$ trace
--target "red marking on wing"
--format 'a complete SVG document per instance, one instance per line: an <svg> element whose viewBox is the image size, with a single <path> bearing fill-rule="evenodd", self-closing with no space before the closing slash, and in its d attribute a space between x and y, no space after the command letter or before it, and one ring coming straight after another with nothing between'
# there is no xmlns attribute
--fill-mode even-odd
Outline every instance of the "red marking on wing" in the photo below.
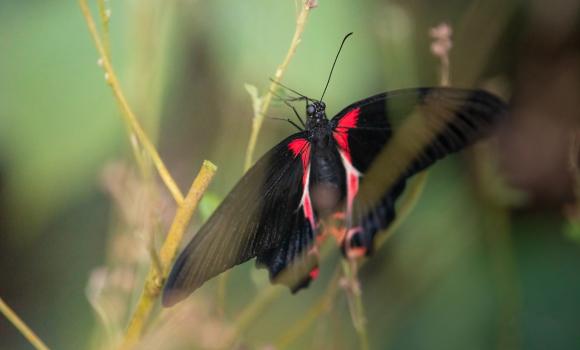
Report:
<svg viewBox="0 0 580 350"><path fill-rule="evenodd" d="M340 120L333 133L335 139L339 147L344 153L349 162L351 159L350 149L348 141L348 130L356 127L358 120L360 112L360 107L352 110L346 113Z"/></svg>
<svg viewBox="0 0 580 350"><path fill-rule="evenodd" d="M313 280L317 279L319 275L319 269L320 268L316 267L312 269L309 274L309 277Z"/></svg>
<svg viewBox="0 0 580 350"><path fill-rule="evenodd" d="M293 152L294 157L300 156L302 161L303 171L303 185L306 185L307 178L310 159L310 151L311 147L310 142L303 138L299 138L292 141L288 144L288 148Z"/></svg>

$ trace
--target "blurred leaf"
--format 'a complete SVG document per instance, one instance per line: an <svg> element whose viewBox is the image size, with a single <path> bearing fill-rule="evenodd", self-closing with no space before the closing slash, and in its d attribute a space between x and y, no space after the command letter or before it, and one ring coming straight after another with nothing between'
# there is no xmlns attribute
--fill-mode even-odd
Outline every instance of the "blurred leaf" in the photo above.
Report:
<svg viewBox="0 0 580 350"><path fill-rule="evenodd" d="M207 220L215 210L222 200L222 197L218 196L215 192L205 192L204 196L199 205L199 212L203 221Z"/></svg>
<svg viewBox="0 0 580 350"><path fill-rule="evenodd" d="M571 239L577 243L580 243L580 223L571 221L573 222L569 222L565 225L564 232L565 236Z"/></svg>

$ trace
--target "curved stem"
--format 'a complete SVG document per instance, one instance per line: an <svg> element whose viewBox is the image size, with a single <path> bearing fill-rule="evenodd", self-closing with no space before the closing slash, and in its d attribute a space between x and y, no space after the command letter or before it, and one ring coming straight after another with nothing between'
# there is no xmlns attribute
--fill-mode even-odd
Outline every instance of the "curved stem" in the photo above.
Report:
<svg viewBox="0 0 580 350"><path fill-rule="evenodd" d="M176 255L184 233L197 206L202 196L218 168L209 161L204 161L201 169L198 175L194 181L182 204L178 208L164 243L160 251L159 258L161 267L161 271L152 266L149 271L146 278L145 285L129 324L123 343L121 349L130 349L137 343L149 318L153 306L161 292L165 280L170 270L171 265Z"/></svg>
<svg viewBox="0 0 580 350"><path fill-rule="evenodd" d="M122 91L120 84L112 66L107 50L100 37L86 0L79 0L79 4L86 21L90 33L94 41L101 60L107 82L110 86L121 109L123 118L151 158L162 180L179 206L184 200L183 195L159 155L157 150L146 134L129 105Z"/></svg>
<svg viewBox="0 0 580 350"><path fill-rule="evenodd" d="M49 349L44 343L26 324L4 301L0 296L0 313L4 314L5 316L20 332L30 343L35 349L42 350L47 350Z"/></svg>

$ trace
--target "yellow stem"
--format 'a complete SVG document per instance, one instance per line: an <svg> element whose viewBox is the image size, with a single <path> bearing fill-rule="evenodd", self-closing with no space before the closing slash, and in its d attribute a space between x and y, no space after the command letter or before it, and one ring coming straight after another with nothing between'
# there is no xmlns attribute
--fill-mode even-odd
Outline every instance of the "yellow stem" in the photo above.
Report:
<svg viewBox="0 0 580 350"><path fill-rule="evenodd" d="M105 48L98 32L86 0L79 0L80 7L87 23L87 25L101 59L107 82L111 87L115 97L121 108L123 118L151 158L162 180L170 192L179 206L183 201L183 195L172 177L166 167L153 144L149 139L129 105L124 95Z"/></svg>
<svg viewBox="0 0 580 350"><path fill-rule="evenodd" d="M273 93L278 87L277 83L272 82L267 93L263 98L259 112L254 116L252 124L252 130L246 152L244 168L244 172L248 170L253 164L253 156L255 148L264 117L268 110L273 97ZM301 11L298 15L294 34L290 46L284 59L277 69L273 80L279 82L282 78L300 42L310 10L312 6L310 1L304 1ZM224 314L225 304L225 300L227 288L227 282L229 273L226 271L218 277L217 297L218 309L220 313Z"/></svg>
<svg viewBox="0 0 580 350"><path fill-rule="evenodd" d="M160 251L159 258L161 266L161 276L157 269L152 266L149 270L146 278L145 285L130 322L121 349L129 349L135 345L139 339L148 320L153 306L161 292L163 285L168 274L172 263L178 251L183 235L198 204L202 196L218 168L209 161L204 161L200 171L193 183L182 204L178 207L174 218L164 243Z"/></svg>
<svg viewBox="0 0 580 350"><path fill-rule="evenodd" d="M369 349L368 333L366 327L366 317L362 300L362 290L361 290L357 275L357 261L353 259L350 260L342 259L342 267L343 273L348 283L345 289L350 312L353 325L359 339L360 349L365 350Z"/></svg>
<svg viewBox="0 0 580 350"><path fill-rule="evenodd" d="M0 313L4 314L5 316L36 349L43 350L47 350L49 349L44 343L25 323L3 300L0 296Z"/></svg>
<svg viewBox="0 0 580 350"><path fill-rule="evenodd" d="M102 30L103 34L102 36L103 38L103 46L105 50L106 55L109 60L111 59L110 53L109 26L109 22L110 18L109 17L110 12L106 5L105 0L97 0L99 16L101 17Z"/></svg>
<svg viewBox="0 0 580 350"><path fill-rule="evenodd" d="M267 93L263 99L261 106L260 113L254 117L252 127L252 129L246 153L245 164L245 170L247 171L251 166L253 162L253 155L258 137L264 117L268 110L273 97L273 93L278 87L277 83L272 82ZM279 82L282 78L300 42L311 7L310 1L305 1L303 4L302 9L297 18L295 32L289 48L283 62L278 66L273 80Z"/></svg>
<svg viewBox="0 0 580 350"><path fill-rule="evenodd" d="M101 20L102 32L102 41L105 54L110 63L111 61L110 39L109 30L110 16L109 10L106 5L106 0L98 0L97 2L99 15ZM135 135L132 130L130 124L126 123L126 131L130 145L138 166L143 176L147 180L149 180L150 172L148 167L145 162L144 156Z"/></svg>

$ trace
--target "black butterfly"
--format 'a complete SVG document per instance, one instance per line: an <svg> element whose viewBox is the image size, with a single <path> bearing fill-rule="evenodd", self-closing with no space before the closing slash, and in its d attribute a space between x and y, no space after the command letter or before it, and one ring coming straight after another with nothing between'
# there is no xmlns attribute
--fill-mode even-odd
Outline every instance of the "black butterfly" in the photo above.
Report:
<svg viewBox="0 0 580 350"><path fill-rule="evenodd" d="M379 94L351 104L331 119L327 119L325 102L301 96L297 99L306 101L306 120L301 131L288 137L270 150L245 174L179 256L166 283L162 301L164 306L171 306L186 297L209 279L254 257L258 266L265 266L269 271L271 280L289 286L293 292L307 286L318 274L318 240L323 232L333 231L346 257L353 258L368 255L372 250L374 237L379 231L388 227L395 217L394 203L403 191L407 179L446 155L458 151L486 135L495 123L506 111L506 104L486 91L451 88L413 88ZM360 185L364 184L365 174L381 150L390 144L395 132L395 119L412 114L418 115L431 132L414 157L398 174L393 184L388 188L380 190L379 200L368 206L357 206L357 193ZM322 229L331 219L337 219L343 225L340 230Z"/></svg>

